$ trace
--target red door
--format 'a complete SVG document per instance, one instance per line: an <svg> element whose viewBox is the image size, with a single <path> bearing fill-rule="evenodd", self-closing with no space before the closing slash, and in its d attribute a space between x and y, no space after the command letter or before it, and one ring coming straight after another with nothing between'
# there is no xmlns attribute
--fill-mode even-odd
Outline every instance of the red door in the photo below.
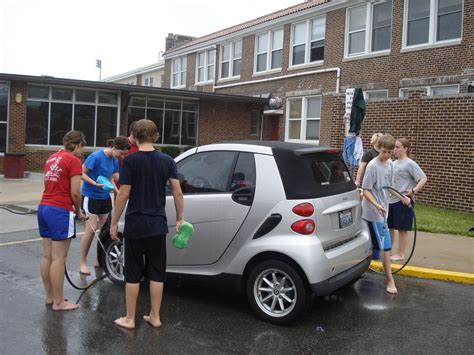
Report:
<svg viewBox="0 0 474 355"><path fill-rule="evenodd" d="M279 118L277 117L272 117L271 121L272 125L271 132L271 140L274 141L278 141L279 139Z"/></svg>

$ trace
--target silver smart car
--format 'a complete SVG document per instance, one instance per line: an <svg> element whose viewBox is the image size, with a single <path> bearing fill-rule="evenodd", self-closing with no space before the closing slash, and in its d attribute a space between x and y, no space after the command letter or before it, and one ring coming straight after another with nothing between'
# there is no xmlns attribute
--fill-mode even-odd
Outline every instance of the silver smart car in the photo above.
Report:
<svg viewBox="0 0 474 355"><path fill-rule="evenodd" d="M258 316L271 323L284 324L292 322L303 312L311 299L311 295L325 295L359 278L368 268L371 258L371 244L368 231L361 221L360 196L337 149L282 142L239 141L201 146L187 151L175 159L185 202L185 219L194 225L194 233L185 249L179 250L171 245L172 232L167 237L168 255L167 272L174 275L212 278L230 282L246 293L251 306ZM123 282L123 270L122 243L110 241L107 225L100 234L107 253L99 251L101 262L108 276L115 282ZM174 205L171 194L167 199L166 210L170 231L174 230L175 214ZM123 218L118 230L123 231Z"/></svg>

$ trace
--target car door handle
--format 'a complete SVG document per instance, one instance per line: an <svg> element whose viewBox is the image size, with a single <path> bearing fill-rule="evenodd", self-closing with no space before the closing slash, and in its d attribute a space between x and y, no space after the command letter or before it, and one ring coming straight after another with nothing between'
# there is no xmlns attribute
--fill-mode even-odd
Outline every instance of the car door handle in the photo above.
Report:
<svg viewBox="0 0 474 355"><path fill-rule="evenodd" d="M253 201L254 193L254 188L245 187L240 189L239 189L232 194L232 200L237 203L248 206L251 206Z"/></svg>

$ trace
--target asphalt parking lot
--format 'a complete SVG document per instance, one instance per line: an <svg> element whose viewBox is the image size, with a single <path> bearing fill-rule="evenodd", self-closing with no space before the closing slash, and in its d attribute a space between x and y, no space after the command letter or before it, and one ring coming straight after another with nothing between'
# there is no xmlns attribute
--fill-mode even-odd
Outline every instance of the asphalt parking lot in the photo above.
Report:
<svg viewBox="0 0 474 355"><path fill-rule="evenodd" d="M247 354L282 353L372 353L376 352L395 353L469 353L474 349L472 311L474 304L474 286L402 277L397 278L400 295L390 296L384 290L384 281L382 277L369 273L353 286L342 289L331 296L316 298L301 321L289 327L272 326L255 318L243 297L225 289L187 284L167 283L162 310L163 327L157 331L137 318L137 330L127 331L114 326L113 320L124 313L124 290L105 279L83 293L65 284L65 295L82 306L74 312L55 312L43 304L43 290L38 269L41 252L41 242L37 240L37 231L33 229L0 234L0 290L1 354L36 353L176 353L184 354L237 353ZM67 265L75 282L81 283L78 271L79 240L74 240ZM139 299L138 316L145 314L149 308L147 289L143 288Z"/></svg>

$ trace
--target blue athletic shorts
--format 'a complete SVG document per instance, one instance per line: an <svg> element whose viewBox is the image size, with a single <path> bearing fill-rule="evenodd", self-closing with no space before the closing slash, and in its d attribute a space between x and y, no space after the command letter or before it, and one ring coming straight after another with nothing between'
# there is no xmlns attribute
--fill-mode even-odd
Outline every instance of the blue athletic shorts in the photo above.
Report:
<svg viewBox="0 0 474 355"><path fill-rule="evenodd" d="M58 207L43 205L39 205L38 210L38 221L40 236L44 238L50 238L55 241L65 240L71 238L75 238L76 232L73 212Z"/></svg>
<svg viewBox="0 0 474 355"><path fill-rule="evenodd" d="M364 220L368 225L370 231L373 249L381 251L391 251L391 242L389 230L388 226L384 227L384 222L371 222Z"/></svg>

